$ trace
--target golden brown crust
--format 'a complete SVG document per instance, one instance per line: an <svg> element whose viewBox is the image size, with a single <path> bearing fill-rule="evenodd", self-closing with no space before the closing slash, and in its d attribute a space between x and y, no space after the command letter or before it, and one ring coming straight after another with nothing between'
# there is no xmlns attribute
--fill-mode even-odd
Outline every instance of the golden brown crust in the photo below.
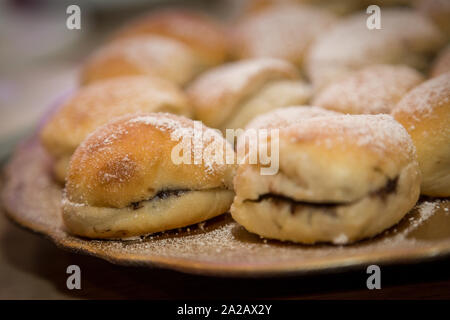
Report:
<svg viewBox="0 0 450 320"><path fill-rule="evenodd" d="M122 29L118 31L115 37L117 39L128 38L145 35L154 34L174 39L182 42L198 54L204 61L208 65L215 65L221 63L227 58L228 52L228 46L224 28L210 17L200 13L191 11L184 9L167 9L155 13L151 13L126 24Z"/></svg>
<svg viewBox="0 0 450 320"><path fill-rule="evenodd" d="M423 178L422 182L421 191L424 195L446 197L450 196L450 92L450 71L440 76L427 81L418 86L409 92L398 104L392 113L396 120L400 122L406 129L411 136L417 149L418 159Z"/></svg>
<svg viewBox="0 0 450 320"><path fill-rule="evenodd" d="M207 125L216 128L222 128L241 103L259 90L265 85L272 81L282 80L297 79L299 76L295 67L289 63L282 60L267 58L252 59L226 64L206 72L196 79L187 89L187 93L194 108L196 118L202 121Z"/></svg>
<svg viewBox="0 0 450 320"><path fill-rule="evenodd" d="M328 109L345 113L358 114L371 114L384 113L389 114L401 98L411 89L424 81L424 77L417 71L407 66L383 65L373 65L348 74L348 76L333 82L322 90L314 99L312 104Z"/></svg>
<svg viewBox="0 0 450 320"><path fill-rule="evenodd" d="M117 77L135 75L147 75L154 76L166 79L178 84L183 85L205 69L205 65L189 47L178 41L172 39L154 35L150 35L120 40L119 40L100 48L89 57L83 66L81 72L81 83L86 84L103 79Z"/></svg>
<svg viewBox="0 0 450 320"><path fill-rule="evenodd" d="M100 81L81 88L69 98L44 126L41 133L41 140L47 151L55 157L56 161L54 170L57 180L63 182L66 175L70 157L77 147L92 131L116 117L130 113L143 112L169 112L186 116L192 116L192 110L184 93L172 83L161 79L141 76L123 77Z"/></svg>
<svg viewBox="0 0 450 320"><path fill-rule="evenodd" d="M181 163L177 164L172 161L172 152L175 146L185 142L184 138L192 138L194 124L192 120L170 114L154 113L152 114L129 115L97 129L80 145L72 157L66 185L67 199L71 202L98 207L124 208L132 203L147 200L164 190L191 190L230 189L234 166L216 163L213 159L205 158L198 164L194 164L193 155L191 155L192 164ZM230 145L226 143L220 134L213 130L203 126L203 132L217 138L215 144L203 138L203 149L208 146L223 148L224 152L234 154Z"/></svg>
<svg viewBox="0 0 450 320"><path fill-rule="evenodd" d="M46 124L41 133L42 142L50 153L57 156L61 155L72 154L75 149L86 137L90 133L100 126L114 118L128 113L145 112L168 112L189 117L192 115L192 110L188 103L187 98L181 90L171 83L161 79L141 76L123 77L105 80L81 88L70 97Z"/></svg>
<svg viewBox="0 0 450 320"><path fill-rule="evenodd" d="M232 31L232 41L234 45L235 54L238 58L271 57L283 59L287 60L299 66L303 63L304 54L316 37L326 29L330 25L336 21L335 17L331 14L327 12L311 6L277 6L245 17L239 21Z"/></svg>

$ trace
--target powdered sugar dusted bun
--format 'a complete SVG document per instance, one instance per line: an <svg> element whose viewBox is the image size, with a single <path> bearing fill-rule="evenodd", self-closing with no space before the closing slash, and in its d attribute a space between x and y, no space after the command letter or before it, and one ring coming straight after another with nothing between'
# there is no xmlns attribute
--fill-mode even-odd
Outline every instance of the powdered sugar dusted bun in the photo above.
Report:
<svg viewBox="0 0 450 320"><path fill-rule="evenodd" d="M196 75L204 70L206 66L189 47L176 40L159 36L151 35L117 41L102 47L87 59L81 70L81 82L85 84L108 78L133 75L147 75L159 77L166 79L178 84L184 84L191 80Z"/></svg>
<svg viewBox="0 0 450 320"><path fill-rule="evenodd" d="M450 72L450 45L449 45L444 49L442 50L434 62L431 71L430 76L432 77L436 77L448 72Z"/></svg>
<svg viewBox="0 0 450 320"><path fill-rule="evenodd" d="M233 149L216 130L201 126L203 138L195 141L194 122L186 118L170 114L154 113L129 115L99 128L86 139L75 152L72 158L66 185L63 206L63 216L65 224L72 233L91 238L123 238L147 234L197 223L228 211L234 195L232 188L233 165L220 164L212 153L206 153L206 148L220 152L233 154ZM200 162L194 162L193 151L190 158L191 164L174 161L173 154L180 145L195 143L194 147L204 152Z"/></svg>
<svg viewBox="0 0 450 320"><path fill-rule="evenodd" d="M55 176L60 181L64 181L68 167L70 157L77 147L92 131L116 117L130 113L143 112L169 112L186 116L192 116L192 110L184 93L173 84L165 80L143 76L129 76L103 80L81 88L70 97L46 124L41 133L41 139L44 146L55 158Z"/></svg>
<svg viewBox="0 0 450 320"><path fill-rule="evenodd" d="M292 6L275 6L263 11L245 17L238 22L232 32L232 40L234 43L235 55L239 58L266 57L273 57L287 60L299 66L302 66L304 55L309 46L319 34L323 32L327 27L336 21L336 18L328 12L312 6L290 5Z"/></svg>
<svg viewBox="0 0 450 320"><path fill-rule="evenodd" d="M257 115L279 107L296 104L303 104L309 99L311 92L310 87L300 80L296 68L291 64L283 60L268 58L252 59L226 64L206 72L200 76L188 87L187 92L193 105L196 118L202 121L207 125L219 129L244 127L247 122Z"/></svg>
<svg viewBox="0 0 450 320"><path fill-rule="evenodd" d="M258 165L243 164L239 167L234 182L236 196L231 209L232 217L248 230L264 237L310 244L319 242L348 243L375 235L397 223L415 204L419 196L420 180L420 173L416 158L414 145L405 129L389 115L338 115L311 118L299 124L280 129L279 134L279 172L274 175L261 175Z"/></svg>
<svg viewBox="0 0 450 320"><path fill-rule="evenodd" d="M393 112L393 116L404 126L411 136L417 149L418 159L423 178L421 188L421 193L426 195L433 196L447 197L450 196L450 71L438 77L427 81L410 91L399 103Z"/></svg>
<svg viewBox="0 0 450 320"><path fill-rule="evenodd" d="M382 28L370 30L367 26L367 14L362 12L349 16L331 27L329 31L318 38L308 53L306 64L306 70L314 85L321 88L344 75L350 71L357 70L365 66L376 64L405 64L423 70L427 67L429 58L445 43L445 38L438 28L425 17L409 9L388 9L382 9Z"/></svg>
<svg viewBox="0 0 450 320"><path fill-rule="evenodd" d="M271 112L266 113L258 116L248 123L245 129L260 129L283 128L287 127L291 125L298 125L309 119L314 117L329 116L333 116L340 115L341 113L328 110L320 107L314 106L291 106L277 109Z"/></svg>
<svg viewBox="0 0 450 320"><path fill-rule="evenodd" d="M424 81L424 77L417 71L407 66L383 65L373 65L350 73L346 76L332 83L323 89L314 99L312 104L328 109L345 113L358 114L373 114L384 113L389 114L401 98L411 89Z"/></svg>
<svg viewBox="0 0 450 320"><path fill-rule="evenodd" d="M202 13L190 11L185 9L165 9L145 15L130 22L117 32L116 37L120 39L134 37L143 35L154 34L174 39L180 41L192 49L202 60L206 65L215 65L223 62L227 57L228 53L228 49L226 33L223 27L216 21Z"/></svg>

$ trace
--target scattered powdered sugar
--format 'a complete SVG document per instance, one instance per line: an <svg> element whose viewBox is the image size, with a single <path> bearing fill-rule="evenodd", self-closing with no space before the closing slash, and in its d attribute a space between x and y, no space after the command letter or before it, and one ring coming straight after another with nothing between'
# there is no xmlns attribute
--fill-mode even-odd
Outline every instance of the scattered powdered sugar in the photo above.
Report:
<svg viewBox="0 0 450 320"><path fill-rule="evenodd" d="M366 26L367 15L363 13L354 14L345 18L332 27L329 31L321 36L311 48L307 61L307 71L314 83L323 84L342 75L351 70L355 70L367 65L380 63L397 64L419 64L420 56L439 48L444 41L443 36L433 23L413 10L400 8L396 9L384 8L382 15L382 28L378 30L371 30ZM407 60L410 56L417 57L414 61Z"/></svg>
<svg viewBox="0 0 450 320"><path fill-rule="evenodd" d="M312 139L318 144L323 144L329 148L333 148L333 141L338 141L344 143L368 147L383 153L389 152L393 150L403 150L411 157L415 152L415 148L411 139L405 128L398 123L390 115L380 114L378 115L343 115L311 118L309 121L305 121L301 126L294 125L280 131L280 135L286 133L294 143L303 139Z"/></svg>
<svg viewBox="0 0 450 320"><path fill-rule="evenodd" d="M340 115L340 113L324 109L320 107L312 106L293 106L291 107L285 107L277 109L271 112L266 113L256 117L246 126L246 129L252 128L256 129L267 128L267 129L274 128L280 128L295 124L300 124L306 120L314 117L325 116L329 116Z"/></svg>
<svg viewBox="0 0 450 320"><path fill-rule="evenodd" d="M333 239L333 243L338 245L342 245L347 243L348 241L348 237L344 234L340 234L340 235Z"/></svg>
<svg viewBox="0 0 450 320"><path fill-rule="evenodd" d="M135 241L111 241L89 240L69 235L61 222L61 188L53 180L48 170L49 158L40 145L35 142L15 154L6 171L7 178L2 193L4 204L12 218L22 224L47 235L60 246L70 248L114 261L120 264L158 266L181 269L186 271L226 273L231 272L255 275L259 272L301 271L313 267L332 268L338 265L348 265L349 261L364 263L373 257L382 257L388 259L405 258L411 255L415 257L421 252L425 252L423 256L440 255L442 251L436 251L436 244L444 245L448 243L449 235L431 240L405 236L404 227L409 232L408 226L413 225L418 228L427 221L432 222L431 216L440 214L450 207L449 201L431 199L421 203L394 228L379 237L347 246L319 245L310 246L263 239L246 231L227 215L204 222L203 227L190 226L189 231L185 228L152 235Z"/></svg>
<svg viewBox="0 0 450 320"><path fill-rule="evenodd" d="M169 38L182 40L185 43L193 43L201 46L201 49L206 49L217 51L220 47L224 46L223 39L224 35L221 26L205 15L196 12L186 11L178 9L174 10L161 10L139 17L133 21L127 23L117 34L119 38L124 37L135 36L138 34L159 34L162 27L162 32Z"/></svg>
<svg viewBox="0 0 450 320"><path fill-rule="evenodd" d="M408 226L397 235L397 237L405 237L413 231L420 227L423 223L433 216L440 207L440 203L439 199L434 201L425 201L420 203L416 205L415 209L418 213L418 215L409 217L409 222Z"/></svg>
<svg viewBox="0 0 450 320"><path fill-rule="evenodd" d="M162 117L158 115L144 115L138 116L133 118L128 121L128 123L143 123L147 125L150 125L161 130L167 130L171 132L171 139L178 141L180 139L186 134L191 134L192 136L193 131L193 127L186 127L186 125L175 119L170 117Z"/></svg>
<svg viewBox="0 0 450 320"><path fill-rule="evenodd" d="M296 5L297 6L280 6L251 15L242 20L236 27L234 31L234 36L237 48L244 57L274 57L286 59L295 62L299 61L310 44L326 27L335 21L335 17L331 14L325 11L313 7Z"/></svg>
<svg viewBox="0 0 450 320"><path fill-rule="evenodd" d="M228 63L210 70L204 73L188 87L188 93L196 102L198 106L210 107L222 97L226 95L228 101L230 96L237 95L247 87L253 84L255 77L264 74L273 77L284 75L285 78L291 78L298 75L294 66L285 61L271 58L260 58L258 59L251 59Z"/></svg>
<svg viewBox="0 0 450 320"><path fill-rule="evenodd" d="M331 84L319 93L313 102L313 104L321 107L346 113L359 114L370 114L385 113L389 114L394 108L397 103L408 91L422 82L423 78L420 73L413 69L406 66L382 65L376 65L361 69L361 70L351 73L347 76Z"/></svg>
<svg viewBox="0 0 450 320"><path fill-rule="evenodd" d="M223 169L225 165L227 154L233 153L231 145L226 141L219 130L209 128L198 121L193 121L186 118L173 118L170 114L158 113L160 114L144 115L135 117L129 120L128 123L143 123L154 127L164 131L170 131L170 136L171 140L180 142L184 150L191 150L191 145L193 149L194 163L203 164L207 174L214 174L218 168Z"/></svg>
<svg viewBox="0 0 450 320"><path fill-rule="evenodd" d="M450 73L446 73L438 77L429 80L414 88L406 95L402 99L394 110L394 114L398 112L411 114L416 121L420 121L421 117L427 117L432 115L434 109L444 105L449 105L450 93Z"/></svg>
<svg viewBox="0 0 450 320"><path fill-rule="evenodd" d="M198 71L201 65L198 57L191 48L180 41L165 37L154 35L148 35L146 36L129 38L116 41L102 48L95 52L86 65L86 69L88 76L91 67L95 70L97 64L101 64L106 61L115 60L118 58L127 62L142 72L159 77L170 80L177 83L184 83L192 78Z"/></svg>

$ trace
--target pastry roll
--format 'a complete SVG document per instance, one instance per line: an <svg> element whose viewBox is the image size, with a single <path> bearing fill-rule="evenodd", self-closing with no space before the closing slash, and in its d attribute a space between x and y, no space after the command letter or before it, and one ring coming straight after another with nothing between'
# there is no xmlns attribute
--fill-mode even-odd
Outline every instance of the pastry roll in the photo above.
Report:
<svg viewBox="0 0 450 320"><path fill-rule="evenodd" d="M350 73L346 76L332 83L323 89L313 100L312 104L328 109L335 110L343 113L358 114L374 114L383 113L390 114L393 109L401 98L411 89L424 81L424 77L417 71L407 66L393 65L373 65Z"/></svg>
<svg viewBox="0 0 450 320"><path fill-rule="evenodd" d="M184 9L166 9L145 15L130 22L117 32L115 38L118 39L128 38L145 35L158 35L174 39L183 43L187 46L199 56L204 64L210 66L222 63L228 57L228 44L225 30L218 22L204 14Z"/></svg>
<svg viewBox="0 0 450 320"><path fill-rule="evenodd" d="M421 188L421 193L428 196L445 197L450 197L450 72L449 72L425 82L410 91L397 105L392 114L406 129L412 137L417 150L418 159L423 178Z"/></svg>
<svg viewBox="0 0 450 320"><path fill-rule="evenodd" d="M303 104L308 101L311 91L309 86L300 80L296 68L291 64L285 61L271 58L260 58L240 61L223 65L207 71L195 80L187 89L187 93L193 106L196 118L202 121L208 126L222 130L239 128L243 128L245 124L257 115L270 111L276 108L292 105Z"/></svg>
<svg viewBox="0 0 450 320"><path fill-rule="evenodd" d="M349 243L373 236L394 225L414 206L419 197L420 181L420 173L413 144L406 130L389 115L328 115L310 118L300 123L280 128L278 137L279 143L279 171L274 175L261 175L259 165L245 163L239 166L234 182L234 187L236 194L231 210L232 217L248 230L263 237L309 244L320 242L331 242L337 244ZM269 139L258 143L267 143L267 148L273 144Z"/></svg>
<svg viewBox="0 0 450 320"><path fill-rule="evenodd" d="M327 29L336 19L333 15L323 10L310 6L298 6L275 6L269 9L245 17L232 29L232 41L234 45L235 55L239 58L271 57L284 59L293 63L300 67L302 65L304 56L309 46L320 33Z"/></svg>
<svg viewBox="0 0 450 320"><path fill-rule="evenodd" d="M205 127L198 122L203 139L195 140L195 122L183 117L165 113L127 115L97 129L79 146L72 157L63 199L63 220L70 233L84 237L104 239L119 238L124 239L191 225L219 215L228 211L233 199L232 179L234 172L234 165L229 165L219 156L234 153L231 145L215 130ZM191 162L179 162L173 156L178 153L180 144L192 145L197 151L201 151L201 159L196 162L193 151L188 158Z"/></svg>
<svg viewBox="0 0 450 320"><path fill-rule="evenodd" d="M123 76L138 75L146 75L158 77L168 80L180 85L184 85L195 76L204 70L206 66L190 48L181 42L172 39L154 35L145 36L117 41L100 48L89 57L82 67L81 72L81 83L85 84L104 79Z"/></svg>
<svg viewBox="0 0 450 320"><path fill-rule="evenodd" d="M437 50L445 44L445 38L441 31L428 19L409 9L397 9L389 8L382 10L381 19L381 29L370 30L367 26L368 15L364 12L351 15L332 26L328 32L322 34L312 46L306 58L306 71L316 88L321 88L351 71L357 70L369 65L378 64L404 64L424 71L428 66L429 60Z"/></svg>
<svg viewBox="0 0 450 320"><path fill-rule="evenodd" d="M432 77L436 77L448 72L450 72L450 45L449 45L444 49L443 49L434 62L432 67L431 69L430 76Z"/></svg>
<svg viewBox="0 0 450 320"><path fill-rule="evenodd" d="M41 140L44 146L55 159L54 173L58 181L64 182L69 161L72 154L80 143L94 130L114 118L128 113L143 112L169 112L186 116L192 116L192 110L184 93L170 82L160 79L140 76L122 77L100 81L81 88L68 99L46 124L41 133Z"/></svg>

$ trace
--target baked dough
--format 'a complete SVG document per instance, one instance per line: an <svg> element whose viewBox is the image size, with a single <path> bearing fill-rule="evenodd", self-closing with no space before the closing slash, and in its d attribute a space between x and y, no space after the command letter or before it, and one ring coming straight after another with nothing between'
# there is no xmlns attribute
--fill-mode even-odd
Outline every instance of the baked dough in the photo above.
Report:
<svg viewBox="0 0 450 320"><path fill-rule="evenodd" d="M291 64L283 60L268 58L260 58L258 59L249 59L223 65L210 70L201 75L188 87L187 93L194 108L195 117L211 127L223 130L229 129L243 128L245 124L257 115L270 111L276 108L292 105L303 104L309 100L311 93L310 87L300 79L296 68Z"/></svg>
<svg viewBox="0 0 450 320"><path fill-rule="evenodd" d="M314 117L333 116L340 115L341 113L314 106L307 106L293 106L281 108L272 111L258 116L248 123L245 129L281 129L296 124L300 124L306 120Z"/></svg>
<svg viewBox="0 0 450 320"><path fill-rule="evenodd" d="M390 114L393 109L401 98L410 90L425 80L423 76L417 71L407 66L393 65L373 65L350 73L346 76L332 83L325 88L313 99L312 104L328 109L335 110L343 113L358 114L374 114L383 113Z"/></svg>
<svg viewBox="0 0 450 320"><path fill-rule="evenodd" d="M128 38L145 35L158 35L174 39L183 43L196 53L206 65L210 66L222 63L228 56L228 45L225 28L216 21L207 15L185 9L164 9L140 17L126 24L123 28L118 31L114 37L116 39Z"/></svg>
<svg viewBox="0 0 450 320"><path fill-rule="evenodd" d="M404 126L411 136L413 140L417 150L418 159L423 178L421 188L421 193L429 196L444 197L450 197L450 71L440 76L427 81L410 91L398 104L393 112L393 116Z"/></svg>
<svg viewBox="0 0 450 320"><path fill-rule="evenodd" d="M450 45L447 46L447 47L442 50L434 62L431 71L430 76L432 77L436 77L448 72L450 72Z"/></svg>
<svg viewBox="0 0 450 320"><path fill-rule="evenodd" d="M413 144L406 130L389 115L337 115L333 116L314 117L279 130L279 172L274 175L260 175L259 165L241 164L233 181L236 194L231 210L232 217L248 230L263 237L309 244L320 242L332 242L336 244L349 243L375 235L399 222L418 200L420 185L420 173Z"/></svg>
<svg viewBox="0 0 450 320"><path fill-rule="evenodd" d="M187 137L195 139L194 121L183 117L165 113L128 115L97 129L81 144L72 157L63 199L63 219L70 232L77 235L92 238L128 238L195 224L228 211L233 199L232 180L235 165L222 164L213 157L203 156L202 161L194 163L194 154L191 155L192 164L172 162L172 152L179 143L189 143L183 140ZM233 149L216 130L202 126L203 140L194 148L212 148L217 151L222 150L223 154L234 154Z"/></svg>
<svg viewBox="0 0 450 320"><path fill-rule="evenodd" d="M322 34L312 46L306 58L306 71L316 88L320 89L350 72L374 64L404 64L422 70L426 70L432 57L445 43L445 38L441 31L427 18L410 9L388 8L382 10L382 16L381 20L382 28L372 30L368 29L366 24L368 16L366 13L357 13L345 18L331 27L329 31Z"/></svg>
<svg viewBox="0 0 450 320"><path fill-rule="evenodd" d="M328 12L312 6L297 6L275 6L271 8L245 17L240 20L232 30L232 39L235 56L239 58L271 57L283 59L290 61L300 67L303 63L304 56L310 45L320 33L324 32L329 26L338 19Z"/></svg>
<svg viewBox="0 0 450 320"><path fill-rule="evenodd" d="M49 120L41 131L41 140L45 148L55 159L54 173L58 181L64 182L71 155L82 141L95 129L116 117L135 112L167 112L192 117L192 110L184 93L170 82L160 79L143 76L129 76L103 80L81 88L73 94Z"/></svg>
<svg viewBox="0 0 450 320"><path fill-rule="evenodd" d="M204 62L186 45L179 41L168 38L155 35L149 35L116 41L100 48L89 57L82 67L81 72L81 83L86 84L103 79L123 76L138 75L148 75L166 79L180 85L184 85L207 67Z"/></svg>

